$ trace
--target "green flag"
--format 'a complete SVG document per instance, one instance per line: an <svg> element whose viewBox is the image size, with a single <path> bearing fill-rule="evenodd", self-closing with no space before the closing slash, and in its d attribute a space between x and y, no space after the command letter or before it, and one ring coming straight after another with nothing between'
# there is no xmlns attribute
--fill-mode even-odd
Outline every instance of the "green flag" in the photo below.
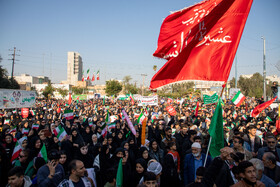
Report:
<svg viewBox="0 0 280 187"><path fill-rule="evenodd" d="M47 151L44 143L40 151L37 156L38 157L42 157L45 161L46 163L48 159L47 156Z"/></svg>
<svg viewBox="0 0 280 187"><path fill-rule="evenodd" d="M220 149L224 147L224 140L223 121L222 108L221 104L221 100L220 98L216 107L215 112L212 118L209 130L209 133L212 139L211 138L211 142L209 150L210 153L213 158L219 155L220 155Z"/></svg>
<svg viewBox="0 0 280 187"><path fill-rule="evenodd" d="M122 161L122 157L119 162L117 173L116 180L116 187L122 187L123 185L123 174Z"/></svg>
<svg viewBox="0 0 280 187"><path fill-rule="evenodd" d="M272 119L268 116L264 119L267 121L272 122Z"/></svg>
<svg viewBox="0 0 280 187"><path fill-rule="evenodd" d="M105 105L105 97L104 95L103 101L103 105Z"/></svg>
<svg viewBox="0 0 280 187"><path fill-rule="evenodd" d="M110 120L109 117L110 119L109 111L107 111L106 118L105 117L105 122L106 124L110 124Z"/></svg>
<svg viewBox="0 0 280 187"><path fill-rule="evenodd" d="M217 103L218 101L218 96L216 92L215 94L214 94L211 96L207 95L203 95L203 98L204 104L208 104Z"/></svg>

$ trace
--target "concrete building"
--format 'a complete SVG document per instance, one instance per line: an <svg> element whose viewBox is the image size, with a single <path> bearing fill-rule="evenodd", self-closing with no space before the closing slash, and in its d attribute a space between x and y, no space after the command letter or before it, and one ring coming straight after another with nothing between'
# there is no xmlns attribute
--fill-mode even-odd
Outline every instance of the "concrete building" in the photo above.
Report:
<svg viewBox="0 0 280 187"><path fill-rule="evenodd" d="M51 80L48 77L44 76L32 76L28 74L22 74L19 76L14 76L14 79L20 84L30 83L31 85L34 84L40 84L47 83Z"/></svg>
<svg viewBox="0 0 280 187"><path fill-rule="evenodd" d="M73 86L77 86L78 85L78 81L81 81L82 79L83 64L82 59L79 53L75 52L68 52L67 70L67 83L73 85Z"/></svg>
<svg viewBox="0 0 280 187"><path fill-rule="evenodd" d="M71 91L72 86L69 84L52 84L52 87L56 89L56 91L54 93L54 97L58 99L61 99L62 97L59 93L57 89L61 89L69 91L70 89ZM42 98L42 94L46 86L48 86L48 84L33 84L33 88L34 86L40 98L41 96Z"/></svg>

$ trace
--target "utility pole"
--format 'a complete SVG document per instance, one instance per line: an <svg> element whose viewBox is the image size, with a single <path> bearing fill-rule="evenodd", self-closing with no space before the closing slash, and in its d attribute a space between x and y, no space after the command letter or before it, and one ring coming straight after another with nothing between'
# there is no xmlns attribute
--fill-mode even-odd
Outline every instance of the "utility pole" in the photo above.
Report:
<svg viewBox="0 0 280 187"><path fill-rule="evenodd" d="M236 57L235 62L235 88L237 88L237 53L236 55L235 59Z"/></svg>
<svg viewBox="0 0 280 187"><path fill-rule="evenodd" d="M147 74L141 74L142 78L143 78L142 89L142 97L144 94L144 86L145 76L146 78Z"/></svg>
<svg viewBox="0 0 280 187"><path fill-rule="evenodd" d="M265 102L266 100L266 68L265 53L265 39L263 36L261 37L263 40L263 96Z"/></svg>
<svg viewBox="0 0 280 187"><path fill-rule="evenodd" d="M13 51L13 54L9 54L13 56L13 58L8 60L12 60L12 66L11 79L13 79L14 75L14 67L15 61L19 61L15 59L16 56L20 56L18 55L16 55L16 51L20 51L15 49L17 48L15 46L13 50L9 49L9 51Z"/></svg>

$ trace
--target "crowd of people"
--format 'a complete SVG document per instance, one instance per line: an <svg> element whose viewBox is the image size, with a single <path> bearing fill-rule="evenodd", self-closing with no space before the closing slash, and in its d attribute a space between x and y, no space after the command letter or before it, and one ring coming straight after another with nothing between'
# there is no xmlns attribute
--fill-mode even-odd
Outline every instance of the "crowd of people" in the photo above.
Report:
<svg viewBox="0 0 280 187"><path fill-rule="evenodd" d="M250 117L250 111L263 101L248 97L241 106L237 107L229 100L225 100L223 107L224 146L219 157L212 157L207 151L210 136L208 131L215 108L215 104L204 105L200 98L187 98L178 102L160 97L158 105L141 107L129 100L122 101L115 99L97 99L82 101L71 101L51 99L45 100L38 100L27 118L22 118L20 109L2 109L0 119L1 134L0 139L0 186L47 186L82 186L109 187L118 186L119 179L122 187L151 186L169 187L174 186L214 186L220 187L235 186L276 186L280 181L280 149L279 145L280 131L275 125L278 118L278 110L269 107L262 111L258 117L254 118ZM165 108L171 104L176 110L176 115L171 116ZM123 109L134 126L136 133L134 134L128 124L128 120L124 116ZM66 110L73 110L73 119L68 119L64 114ZM57 129L64 131L66 135L61 138L58 134ZM146 120L139 123L138 117L144 115ZM199 101L199 110L193 109L197 104L196 99ZM142 129L143 123L147 124L144 132ZM122 180L118 177L121 171ZM123 167L120 172L120 163ZM195 116L195 111L199 112Z"/></svg>

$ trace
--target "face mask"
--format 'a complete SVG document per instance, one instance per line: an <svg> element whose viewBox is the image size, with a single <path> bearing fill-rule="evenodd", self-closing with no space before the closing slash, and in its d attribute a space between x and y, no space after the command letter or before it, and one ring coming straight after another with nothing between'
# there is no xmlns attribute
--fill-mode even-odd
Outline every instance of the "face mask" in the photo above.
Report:
<svg viewBox="0 0 280 187"><path fill-rule="evenodd" d="M200 154L200 152L196 153L192 153L194 157L198 157Z"/></svg>

